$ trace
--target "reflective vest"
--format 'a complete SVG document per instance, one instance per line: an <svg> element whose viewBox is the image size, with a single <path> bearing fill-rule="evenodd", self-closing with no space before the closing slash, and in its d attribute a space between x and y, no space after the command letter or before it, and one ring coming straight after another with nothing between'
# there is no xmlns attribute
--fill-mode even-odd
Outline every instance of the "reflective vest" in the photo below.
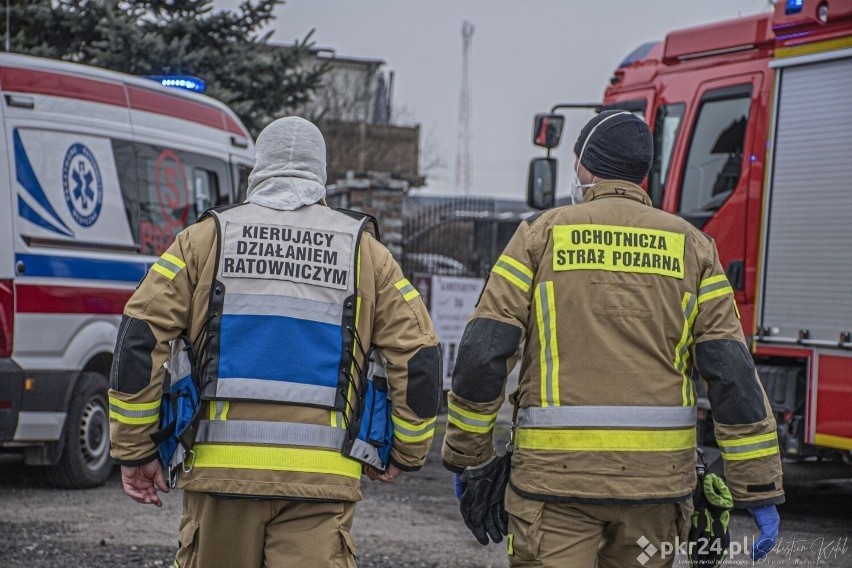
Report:
<svg viewBox="0 0 852 568"><path fill-rule="evenodd" d="M208 329L207 364L202 375L202 399L209 401L209 415L198 422L193 467L220 467L226 462L251 469L272 457L268 450L259 451L255 465L250 451L263 445L292 447L277 455L304 470L360 478L362 465L348 457L384 470L377 447L357 437L361 410L357 393L361 393L359 366L352 361L358 272L357 251L365 221L316 204L293 211L278 211L249 203L212 212L217 225L218 243L216 278L211 290ZM223 419L231 401L275 402L332 410L332 425ZM372 374L386 374L380 360L369 364ZM232 447L234 456L224 455Z"/></svg>
<svg viewBox="0 0 852 568"><path fill-rule="evenodd" d="M308 206L295 211L278 211L252 204L248 204L213 213L219 236L217 275L211 293L209 329L211 333L204 396L209 399L267 401L307 405L343 412L351 380L351 364L357 271L355 260L359 235L364 222L319 205Z"/></svg>

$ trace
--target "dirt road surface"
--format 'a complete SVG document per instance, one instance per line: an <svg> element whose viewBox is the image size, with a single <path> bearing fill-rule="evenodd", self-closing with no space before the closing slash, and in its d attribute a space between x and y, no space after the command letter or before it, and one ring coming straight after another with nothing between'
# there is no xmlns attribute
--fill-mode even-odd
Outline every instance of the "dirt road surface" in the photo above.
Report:
<svg viewBox="0 0 852 568"><path fill-rule="evenodd" d="M181 501L179 490L165 496L163 509L135 504L122 493L119 477L115 473L104 487L89 490L71 491L52 489L30 469L0 461L0 568L171 567L174 556ZM394 485L364 482L365 500L359 504L353 530L358 549L358 567L365 567L487 568L508 566L504 545L480 546L462 524L453 493L451 474L440 465L439 443L443 433L442 424L426 466L417 474L406 474ZM821 480L825 471L837 472L838 468L826 469L787 467L788 502L780 508L782 519L781 541L763 566L816 566L852 568L852 481ZM752 536L754 524L748 514L736 513L732 522L732 541ZM726 562L726 566L752 565L742 554ZM506 436L505 424L498 429L498 436ZM838 472L852 475L852 468ZM680 557L674 566L684 566Z"/></svg>

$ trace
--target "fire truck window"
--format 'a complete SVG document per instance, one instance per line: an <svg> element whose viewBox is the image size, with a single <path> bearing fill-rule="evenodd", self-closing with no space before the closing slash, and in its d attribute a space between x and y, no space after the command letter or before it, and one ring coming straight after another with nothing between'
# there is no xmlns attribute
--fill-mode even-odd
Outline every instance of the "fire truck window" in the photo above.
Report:
<svg viewBox="0 0 852 568"><path fill-rule="evenodd" d="M657 111L654 126L654 159L651 170L649 173L648 190L654 206L659 208L662 203L670 163L682 120L685 106L683 103L672 104L660 106Z"/></svg>
<svg viewBox="0 0 852 568"><path fill-rule="evenodd" d="M742 97L719 100L708 100L701 107L691 140L683 178L680 207L680 213L716 211L733 192L737 185L742 167L744 145L750 102L749 97Z"/></svg>

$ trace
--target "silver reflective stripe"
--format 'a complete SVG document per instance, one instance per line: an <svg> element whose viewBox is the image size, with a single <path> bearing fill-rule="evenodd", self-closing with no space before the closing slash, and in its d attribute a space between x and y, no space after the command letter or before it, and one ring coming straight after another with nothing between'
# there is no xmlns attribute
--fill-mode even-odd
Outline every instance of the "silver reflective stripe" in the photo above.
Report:
<svg viewBox="0 0 852 568"><path fill-rule="evenodd" d="M505 270L509 272L517 278L528 286L532 285L532 279L526 274L510 264L499 258L495 264L496 267L500 267Z"/></svg>
<svg viewBox="0 0 852 568"><path fill-rule="evenodd" d="M222 415L225 405L225 401L216 401L210 403L215 405L214 415L213 419L218 421L222 420Z"/></svg>
<svg viewBox="0 0 852 568"><path fill-rule="evenodd" d="M116 414L129 418L145 418L155 416L159 416L160 411L159 407L146 410L130 410L111 404L109 406L110 411Z"/></svg>
<svg viewBox="0 0 852 568"><path fill-rule="evenodd" d="M412 284L409 283L407 284L401 288L399 288L399 292L404 296L405 296L411 292L415 292L416 290Z"/></svg>
<svg viewBox="0 0 852 568"><path fill-rule="evenodd" d="M553 285L549 282L541 282L538 287L538 298L540 302L542 315L541 330L543 330L545 341L542 347L545 351L546 371L546 400L549 406L558 405L558 400L555 400L553 388L554 374L554 366L553 355L555 338L552 337L551 320L553 316L552 311L552 307L549 302L548 284Z"/></svg>
<svg viewBox="0 0 852 568"><path fill-rule="evenodd" d="M686 340L681 344L677 355L678 365L678 369L681 373L685 372L687 365L687 361L686 357L692 342L692 327L690 323L692 321L693 313L696 308L697 297L695 295L691 295L684 310L685 324Z"/></svg>
<svg viewBox="0 0 852 568"><path fill-rule="evenodd" d="M249 294L227 293L223 309L223 314L280 316L320 322L336 325L341 325L343 310L342 304L329 303L286 296L280 296L264 294Z"/></svg>
<svg viewBox="0 0 852 568"><path fill-rule="evenodd" d="M316 405L333 409L336 398L336 388L279 381L274 381L259 379L233 378L221 378L217 379L215 397L233 400L250 400L280 402L288 402L298 404Z"/></svg>
<svg viewBox="0 0 852 568"><path fill-rule="evenodd" d="M161 257L157 260L156 264L157 264L166 269L172 272L176 275L182 270L182 267L173 263L173 262L167 260Z"/></svg>
<svg viewBox="0 0 852 568"><path fill-rule="evenodd" d="M738 446L730 446L719 444L723 455L739 454L751 452L757 450L772 448L778 446L778 441L775 437L771 439L762 441Z"/></svg>
<svg viewBox="0 0 852 568"><path fill-rule="evenodd" d="M518 409L518 427L540 428L555 427L604 427L627 428L673 428L694 427L696 423L696 407L692 406L561 406L547 408L535 407Z"/></svg>
<svg viewBox="0 0 852 568"><path fill-rule="evenodd" d="M700 288L698 292L699 297L710 292L717 290L731 287L727 279L724 279L717 282Z"/></svg>
<svg viewBox="0 0 852 568"><path fill-rule="evenodd" d="M222 421L214 421L202 420L199 425L196 441L205 442L234 443L253 443L283 445L308 446L332 449L338 449L342 447L345 436L345 430L321 425L275 422L234 420Z"/></svg>
<svg viewBox="0 0 852 568"><path fill-rule="evenodd" d="M329 426L309 424L235 420L227 421L215 421L201 420L195 442L214 443L242 443L316 447L337 450L342 450L346 434L345 430ZM384 468L376 448L360 439L356 439L349 454L353 458L383 470Z"/></svg>
<svg viewBox="0 0 852 568"><path fill-rule="evenodd" d="M360 439L356 439L348 456L368 464L380 470L384 470L385 466L382 462L378 454L378 450L370 444Z"/></svg>
<svg viewBox="0 0 852 568"><path fill-rule="evenodd" d="M448 406L448 415L458 421L464 424L475 427L487 429L491 429L496 421L496 414L491 415L490 419L475 419L464 415L455 410L452 406ZM403 428L399 427L398 423L395 423L395 431L399 430L403 433L413 436L422 435L425 431L425 429L420 431L407 431ZM435 423L430 424L433 430Z"/></svg>
<svg viewBox="0 0 852 568"><path fill-rule="evenodd" d="M370 351L370 360L369 360L367 373L368 377L378 377L388 379L386 367L387 365L385 358L376 348Z"/></svg>

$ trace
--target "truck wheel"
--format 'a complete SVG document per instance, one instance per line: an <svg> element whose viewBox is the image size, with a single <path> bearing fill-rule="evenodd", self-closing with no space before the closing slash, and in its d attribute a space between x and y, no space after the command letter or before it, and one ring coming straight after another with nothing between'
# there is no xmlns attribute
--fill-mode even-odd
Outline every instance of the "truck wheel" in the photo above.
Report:
<svg viewBox="0 0 852 568"><path fill-rule="evenodd" d="M65 427L62 455L58 464L48 469L46 473L47 479L52 485L69 488L88 488L102 485L110 475L112 468L112 463L109 457L109 424L107 398L108 381L100 373L86 372L81 374L69 406Z"/></svg>

